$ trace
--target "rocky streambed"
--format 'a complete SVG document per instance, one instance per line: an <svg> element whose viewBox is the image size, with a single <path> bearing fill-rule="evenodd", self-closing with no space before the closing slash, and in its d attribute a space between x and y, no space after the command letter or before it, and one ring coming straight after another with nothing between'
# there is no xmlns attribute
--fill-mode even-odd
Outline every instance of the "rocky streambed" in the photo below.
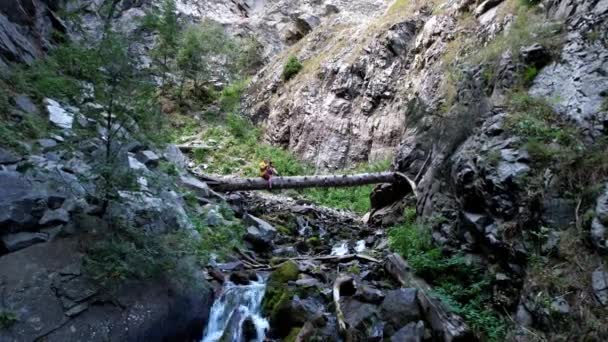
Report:
<svg viewBox="0 0 608 342"><path fill-rule="evenodd" d="M423 282L412 277L406 263L398 256L388 251L388 238L384 230L370 228L354 215L317 206L306 202L264 193L231 194L228 199L236 213L242 216L247 228L247 249L236 250L230 262L222 263L211 262L208 268L208 277L216 289L216 298L205 333L204 342L219 341L361 341L420 341L434 339L470 338L468 330L457 317L449 316L440 303L428 296Z"/></svg>

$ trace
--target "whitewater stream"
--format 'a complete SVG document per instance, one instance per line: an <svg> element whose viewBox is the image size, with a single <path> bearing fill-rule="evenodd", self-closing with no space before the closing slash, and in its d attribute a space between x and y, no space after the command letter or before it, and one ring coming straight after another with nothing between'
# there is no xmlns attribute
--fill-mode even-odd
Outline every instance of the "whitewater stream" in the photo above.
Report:
<svg viewBox="0 0 608 342"><path fill-rule="evenodd" d="M269 327L268 321L261 316L261 304L266 289L266 285L264 281L259 279L257 282L252 282L248 285L236 285L231 282L226 282L222 290L222 294L216 300L212 306L208 325L205 330L203 338L201 342L212 342L223 341L240 342L244 340L262 342L264 341ZM243 328L249 325L250 329ZM249 320L248 324L244 324Z"/></svg>

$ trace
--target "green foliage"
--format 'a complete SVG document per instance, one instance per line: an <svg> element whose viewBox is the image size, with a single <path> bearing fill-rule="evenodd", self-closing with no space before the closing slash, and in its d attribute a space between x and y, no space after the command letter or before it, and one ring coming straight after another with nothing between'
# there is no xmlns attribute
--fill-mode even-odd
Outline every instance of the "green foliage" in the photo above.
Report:
<svg viewBox="0 0 608 342"><path fill-rule="evenodd" d="M50 130L52 129L47 120L46 120L40 116L33 114L28 115L24 115L20 122L5 121L0 127L0 146L3 146L21 153L27 152L20 142L41 138L47 135Z"/></svg>
<svg viewBox="0 0 608 342"><path fill-rule="evenodd" d="M237 81L231 84L222 90L220 97L220 107L222 112L229 113L237 113L239 109L240 105L241 98L243 93L247 87L250 81L249 79Z"/></svg>
<svg viewBox="0 0 608 342"><path fill-rule="evenodd" d="M16 315L13 311L5 310L0 310L0 328L3 329L7 329L14 325L18 320L17 316Z"/></svg>
<svg viewBox="0 0 608 342"><path fill-rule="evenodd" d="M291 79L301 71L303 67L302 63L300 62L296 56L290 56L287 61L285 65L282 73L282 77L284 81L287 81Z"/></svg>
<svg viewBox="0 0 608 342"><path fill-rule="evenodd" d="M114 286L126 280L133 279L143 280L158 277L164 274L170 274L177 269L177 264L184 255L184 247L188 242L189 238L182 232L161 236L149 234L142 230L118 224L100 240L88 248L84 260L85 273L104 286Z"/></svg>
<svg viewBox="0 0 608 342"><path fill-rule="evenodd" d="M525 7L532 7L537 5L543 0L518 0L519 5Z"/></svg>
<svg viewBox="0 0 608 342"><path fill-rule="evenodd" d="M209 261L212 255L215 255L219 260L223 260L234 252L234 248L242 248L242 237L245 232L245 228L239 221L230 221L223 225L210 227L205 224L201 218L191 218L201 236L201 241L194 244L194 253L205 263Z"/></svg>
<svg viewBox="0 0 608 342"><path fill-rule="evenodd" d="M539 70L534 66L528 66L523 72L522 79L523 77L523 84L526 86L530 86L538 74Z"/></svg>
<svg viewBox="0 0 608 342"><path fill-rule="evenodd" d="M405 257L418 275L426 279L434 286L435 294L448 304L455 313L462 316L478 335L483 336L489 341L502 341L507 331L506 321L488 305L492 298L492 288L488 275L480 268L470 264L461 256L446 256L437 248L433 246L430 228L416 221L416 214L414 209L405 209L405 222L389 230L389 239L390 247Z"/></svg>
<svg viewBox="0 0 608 342"><path fill-rule="evenodd" d="M315 202L325 206L353 211L360 214L363 214L370 210L370 195L375 185L367 185L365 186L343 188L317 188L305 189L303 193L305 197ZM357 173L378 172L387 171L390 166L390 160L386 160L368 164L362 164L349 171L351 173Z"/></svg>
<svg viewBox="0 0 608 342"><path fill-rule="evenodd" d="M533 141L550 142L556 142L565 145L573 145L576 141L576 131L562 122L558 115L556 115L551 107L544 100L531 97L526 92L514 93L510 96L509 106L513 110L507 119L507 127L515 133L528 139Z"/></svg>

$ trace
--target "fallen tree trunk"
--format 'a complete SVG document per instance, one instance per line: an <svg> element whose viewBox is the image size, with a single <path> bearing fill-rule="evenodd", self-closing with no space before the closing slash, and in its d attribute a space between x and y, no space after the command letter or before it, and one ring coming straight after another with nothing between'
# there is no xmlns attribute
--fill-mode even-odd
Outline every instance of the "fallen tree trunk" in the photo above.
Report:
<svg viewBox="0 0 608 342"><path fill-rule="evenodd" d="M283 177L272 177L272 189L296 189L318 187L348 187L382 183L395 183L400 182L411 188L415 193L415 183L401 173L395 172L382 172L380 173L370 173L351 175L325 175L305 176ZM269 189L269 182L261 178L213 178L200 176L213 190L222 192L237 191L260 190L265 190Z"/></svg>

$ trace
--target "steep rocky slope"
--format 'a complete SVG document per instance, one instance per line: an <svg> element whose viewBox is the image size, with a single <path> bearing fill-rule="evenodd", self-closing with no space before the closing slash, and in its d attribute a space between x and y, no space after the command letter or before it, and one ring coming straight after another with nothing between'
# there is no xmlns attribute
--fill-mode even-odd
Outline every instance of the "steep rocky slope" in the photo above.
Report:
<svg viewBox="0 0 608 342"><path fill-rule="evenodd" d="M517 326L510 338L535 339L544 334L549 341L578 333L592 339L605 339L605 330L596 328L605 322L600 276L605 273L602 261L604 230L601 222L603 197L608 157L605 153L607 72L606 1L482 1L395 2L392 9L374 19L354 25L339 25L339 20L315 30L264 68L253 81L246 102L246 113L266 127L266 141L287 147L322 171L343 168L357 162L393 157L393 167L418 180L417 214L433 232L433 239L447 255L464 254L492 272L494 297L489 305L512 313ZM297 56L305 68L289 82L280 77L289 55ZM387 223L386 214L403 207L403 202L376 211L377 221ZM380 196L391 196L390 189L383 189ZM573 323L559 326L565 320Z"/></svg>
<svg viewBox="0 0 608 342"><path fill-rule="evenodd" d="M87 82L79 85L77 101L58 102L44 94L2 93L2 120L21 131L0 130L6 140L0 150L0 340L199 340L210 311L213 285L219 291L226 277L237 284L272 271L263 310L271 322L269 335L278 339L337 338L338 318L330 286L343 276L351 277L339 299L348 328L341 332L356 338L438 340L462 339L531 341L607 339L608 271L605 265L608 218L608 0L485 0L408 1L180 0L176 2L180 23L213 19L234 35L255 36L264 48L267 64L253 79L242 102L243 113L263 127L266 142L287 148L322 173L349 167L356 163L392 159L392 169L406 174L418 184L414 194L389 185L379 186L371 197L372 208L363 225L354 217L283 197L234 194L223 198L189 175L187 169L206 170L183 155L177 146L162 147L146 140L147 127L118 127L121 143L109 144L112 115L89 115L111 109L89 94ZM67 40L88 44L102 39L106 18L124 37L136 33L143 38L129 46L142 69L151 63L150 51L159 37L138 24L148 11L161 5L159 1L91 1L0 0L0 71L22 70L15 63L33 64L53 46ZM115 168L136 176L115 175L119 185L110 202L96 193L104 188L103 155L116 153ZM283 77L284 66L294 55L304 66L291 80ZM407 257L417 276L399 256L389 253L389 244ZM201 117L206 108L189 108L188 116ZM343 250L354 254L334 259ZM400 231L409 234L398 244ZM35 131L35 140L22 138ZM229 259L217 264L215 256Z"/></svg>

